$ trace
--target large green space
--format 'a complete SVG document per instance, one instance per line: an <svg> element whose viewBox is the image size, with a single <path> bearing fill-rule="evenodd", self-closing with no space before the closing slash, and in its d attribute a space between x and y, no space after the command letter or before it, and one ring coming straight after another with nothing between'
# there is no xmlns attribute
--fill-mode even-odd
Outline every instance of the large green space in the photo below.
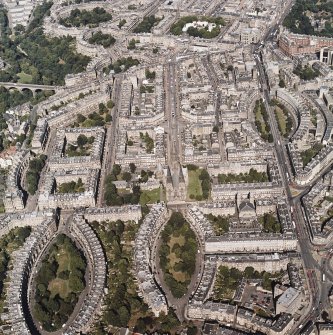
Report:
<svg viewBox="0 0 333 335"><path fill-rule="evenodd" d="M256 101L254 110L255 120L255 124L260 135L263 139L269 142L273 142L273 139L269 123L269 116L262 99Z"/></svg>
<svg viewBox="0 0 333 335"><path fill-rule="evenodd" d="M33 18L26 31L19 25L13 32L9 28L7 13L4 7L0 4L0 58L4 60L7 65L3 70L0 70L0 81L7 82L19 82L49 85L63 85L65 76L71 73L78 73L84 71L91 58L78 54L75 47L75 39L69 36L60 38L49 38L43 33L42 22L44 16L49 14L49 10L53 2L46 1L36 7ZM8 109L29 101L34 104L38 103L52 94L52 92L45 91L39 92L33 97L32 92L28 90L21 92L14 90L10 91L0 86L0 132L7 127L2 114ZM0 152L9 146L11 143L0 135ZM22 142L25 138L20 138L18 142Z"/></svg>
<svg viewBox="0 0 333 335"><path fill-rule="evenodd" d="M137 26L134 30L134 33L150 33L153 27L158 24L161 20L161 18L158 18L154 16L156 15L153 15L145 17L144 18Z"/></svg>
<svg viewBox="0 0 333 335"><path fill-rule="evenodd" d="M71 11L69 16L65 18L61 18L58 22L66 27L79 27L88 25L92 27L96 26L100 23L109 21L112 19L112 15L106 12L104 8L97 7L90 11L83 9L84 10L75 9Z"/></svg>
<svg viewBox="0 0 333 335"><path fill-rule="evenodd" d="M295 33L311 35L315 35L329 37L333 36L332 20L333 16L333 1L307 0L296 0L291 10L284 20L283 25L291 31ZM325 19L325 24L323 29L314 29L317 27L311 25L311 19L320 21Z"/></svg>
<svg viewBox="0 0 333 335"><path fill-rule="evenodd" d="M42 20L45 15L48 15L52 2L46 2L37 6L34 12L34 18L26 30L17 34L13 37L9 28L5 9L0 6L0 27L1 31L0 38L0 57L10 64L5 70L0 71L0 81L11 81L15 82L24 80L28 80L32 83L50 85L63 85L65 76L70 73L78 73L84 71L91 58L78 54L75 48L75 39L69 36L58 38L49 38L43 33Z"/></svg>
<svg viewBox="0 0 333 335"><path fill-rule="evenodd" d="M188 182L187 195L189 199L198 200L196 201L206 200L209 198L211 189L211 181L210 176L206 169L202 168L192 164L187 165L188 171Z"/></svg>
<svg viewBox="0 0 333 335"><path fill-rule="evenodd" d="M268 182L269 180L267 172L259 172L255 169L251 168L248 173L244 173L234 174L230 173L226 174L219 174L218 177L218 181L220 184L233 183L242 183L240 182L249 183L253 183Z"/></svg>
<svg viewBox="0 0 333 335"><path fill-rule="evenodd" d="M107 269L107 279L106 284L108 291L105 297L105 303L101 318L95 324L90 334L97 335L103 335L110 332L115 333L120 329L117 327L128 327L136 332L143 333L153 333L153 332L174 334L180 324L171 307L167 315L162 315L157 318L152 314L143 300L138 294L138 289L135 280L135 274L130 270L134 267L132 263L133 243L134 239L139 227L135 222L123 222L119 220L115 222L102 222L92 221L91 225L101 242L105 253L108 266Z"/></svg>
<svg viewBox="0 0 333 335"><path fill-rule="evenodd" d="M164 274L164 279L171 291L174 297L180 298L187 293L188 286L195 271L196 263L196 258L198 246L195 234L181 213L177 212L173 212L169 220L161 234L161 239L162 243L159 252L160 262L160 266Z"/></svg>
<svg viewBox="0 0 333 335"><path fill-rule="evenodd" d="M81 293L85 288L86 259L82 252L78 249L73 241L66 235L60 233L50 248L47 255L43 260L36 276L35 283L35 298L33 310L33 314L36 320L40 323L42 328L47 331L54 331L60 329L63 324L66 323L73 311Z"/></svg>
<svg viewBox="0 0 333 335"><path fill-rule="evenodd" d="M220 17L208 17L202 16L204 17L192 16L186 16L181 18L171 26L170 31L173 35L181 35L183 27L188 23L199 21L206 21L210 23L215 23L217 26L210 31L206 28L201 28L189 27L186 33L191 36L203 38L208 39L214 38L218 36L221 30L220 26L225 26L225 21Z"/></svg>

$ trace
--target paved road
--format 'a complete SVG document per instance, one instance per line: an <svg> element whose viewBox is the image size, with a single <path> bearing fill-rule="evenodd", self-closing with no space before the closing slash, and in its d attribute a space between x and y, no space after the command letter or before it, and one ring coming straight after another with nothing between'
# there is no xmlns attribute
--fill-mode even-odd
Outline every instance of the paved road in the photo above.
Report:
<svg viewBox="0 0 333 335"><path fill-rule="evenodd" d="M327 297L329 285L321 283L321 276L324 270L328 279L331 280L332 274L322 266L322 262L316 253L310 239L307 224L304 219L300 198L309 191L309 187L304 189L298 196L293 197L291 192L287 172L290 176L290 168L288 164L288 157L283 145L283 141L279 132L274 113L269 104L270 101L268 81L259 55L256 59L256 61L259 72L259 78L262 86L265 106L268 112L271 131L274 141L274 148L280 169L282 181L290 207L289 209L296 226L296 231L298 239L307 281L310 292L310 299L309 303L306 307L301 319L296 325L303 324L310 320L314 320L319 317L321 310L327 305ZM276 24L266 34L264 41L270 40L277 28ZM291 333L298 334L299 330L296 326ZM286 7L289 11L290 4ZM277 24L281 23L282 17Z"/></svg>
<svg viewBox="0 0 333 335"><path fill-rule="evenodd" d="M104 189L105 179L107 175L111 172L115 159L116 138L118 129L118 121L120 101L119 97L120 97L121 84L123 79L123 74L115 78L112 91L111 99L115 104L115 105L111 113L112 117L111 125L107 127L106 139L104 148L102 165L100 183L98 190L97 202L97 206L101 207L104 203Z"/></svg>

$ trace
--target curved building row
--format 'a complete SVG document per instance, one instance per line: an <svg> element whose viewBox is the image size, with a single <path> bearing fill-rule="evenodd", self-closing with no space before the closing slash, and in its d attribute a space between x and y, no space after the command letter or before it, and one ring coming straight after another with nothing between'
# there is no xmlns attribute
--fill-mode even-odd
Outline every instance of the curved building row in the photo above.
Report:
<svg viewBox="0 0 333 335"><path fill-rule="evenodd" d="M79 311L75 318L66 331L66 335L70 335L88 331L94 317L100 310L101 304L103 300L106 277L106 262L104 253L101 245L95 233L87 223L82 215L76 214L71 222L70 229L71 234L80 245L84 251L84 253L87 258L89 266L89 275L88 292L84 299Z"/></svg>

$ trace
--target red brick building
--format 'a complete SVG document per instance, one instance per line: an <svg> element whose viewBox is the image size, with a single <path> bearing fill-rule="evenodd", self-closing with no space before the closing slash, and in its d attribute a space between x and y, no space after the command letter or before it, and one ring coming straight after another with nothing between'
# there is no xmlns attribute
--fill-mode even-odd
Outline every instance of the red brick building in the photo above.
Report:
<svg viewBox="0 0 333 335"><path fill-rule="evenodd" d="M322 37L309 35L303 35L286 32L281 34L279 38L279 46L287 55L291 56L314 53L319 52L321 48L326 47L333 46L333 38Z"/></svg>

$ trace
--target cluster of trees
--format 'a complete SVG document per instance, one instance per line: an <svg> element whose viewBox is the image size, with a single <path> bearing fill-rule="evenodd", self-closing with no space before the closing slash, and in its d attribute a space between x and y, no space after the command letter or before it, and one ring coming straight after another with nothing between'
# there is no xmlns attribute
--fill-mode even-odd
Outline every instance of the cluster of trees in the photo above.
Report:
<svg viewBox="0 0 333 335"><path fill-rule="evenodd" d="M304 167L318 154L323 147L324 146L320 143L315 143L312 147L304 151L300 152L301 158L302 158L303 166Z"/></svg>
<svg viewBox="0 0 333 335"><path fill-rule="evenodd" d="M148 93L153 93L154 91L154 86L145 85L141 85L140 88L140 92L141 94Z"/></svg>
<svg viewBox="0 0 333 335"><path fill-rule="evenodd" d="M99 335L106 334L107 330L110 325L117 327L127 327L129 323L135 324L134 331L142 333L151 332L154 330L163 333L169 333L176 329L180 323L171 307L167 315L162 314L157 318L149 311L148 307L141 298L137 294L137 289L131 270L131 249L130 245L134 236L132 233L138 226L133 227L130 223L125 223L119 220L115 222L104 222L101 224L96 221L91 223L92 227L95 231L102 243L108 263L108 277L107 282L108 292L105 298L105 308L103 312L102 320L98 322L98 329L94 333ZM131 236L129 239L129 232L131 232Z"/></svg>
<svg viewBox="0 0 333 335"><path fill-rule="evenodd" d="M132 193L127 193L122 195L118 194L118 191L116 187L113 182L117 180L121 172L121 168L119 165L115 164L113 167L111 174L108 175L105 180L105 190L104 197L105 201L108 206L119 206L125 204L138 204L140 200L141 193L140 186L134 185L132 189Z"/></svg>
<svg viewBox="0 0 333 335"><path fill-rule="evenodd" d="M131 57L126 57L128 58L121 58L111 64L106 68L105 67L104 72L108 74L112 69L116 74L118 73L127 71L130 68L134 66L136 66L140 64L139 60Z"/></svg>
<svg viewBox="0 0 333 335"><path fill-rule="evenodd" d="M119 21L118 28L120 29L127 23L126 19L122 19Z"/></svg>
<svg viewBox="0 0 333 335"><path fill-rule="evenodd" d="M160 266L164 273L164 278L166 283L169 287L174 297L181 298L186 292L192 276L195 271L196 263L196 257L198 246L195 234L188 223L180 212L173 212L167 224L161 234L162 242L159 252ZM182 245L175 243L170 250L170 244L172 237L180 237L180 236L184 237L184 244ZM185 281L179 281L175 279L174 274L176 272L181 272L185 274ZM170 253L174 253L179 261L174 264L174 266L170 266Z"/></svg>
<svg viewBox="0 0 333 335"><path fill-rule="evenodd" d="M307 65L304 67L303 67L300 65L299 65L294 69L293 73L300 77L301 79L306 81L314 79L319 76L320 72L316 69L314 69Z"/></svg>
<svg viewBox="0 0 333 335"><path fill-rule="evenodd" d="M46 2L36 7L33 16L34 18L25 32L19 32L13 40L10 36L11 33L8 27L8 21L4 12L0 10L0 26L1 30L0 39L0 57L9 63L11 66L0 72L0 81L10 81L17 82L20 78L18 74L23 73L31 77L31 82L38 84L55 85L63 85L65 76L69 73L83 72L91 58L75 53L74 38L68 36L60 38L48 38L44 35L41 23L44 16L48 15L52 2Z"/></svg>
<svg viewBox="0 0 333 335"><path fill-rule="evenodd" d="M40 176L40 174L45 164L47 157L46 155L39 155L41 156L32 159L29 163L29 167L26 176L26 180L27 190L30 195L34 195L36 192L38 188L38 184Z"/></svg>
<svg viewBox="0 0 333 335"><path fill-rule="evenodd" d="M27 237L30 235L31 229L30 227L20 227L11 230L8 234L4 235L0 240L0 314L2 314L2 308L4 300L4 293L5 295L4 284L7 277L7 273L9 269L9 264L11 257L11 253L16 250L22 247Z"/></svg>
<svg viewBox="0 0 333 335"><path fill-rule="evenodd" d="M281 226L279 222L275 216L271 213L265 213L263 216L259 217L259 221L262 225L263 227L263 231L269 233L281 233Z"/></svg>
<svg viewBox="0 0 333 335"><path fill-rule="evenodd" d="M156 73L155 71L151 71L148 69L146 69L145 74L146 79L150 80L154 80L156 77Z"/></svg>
<svg viewBox="0 0 333 335"><path fill-rule="evenodd" d="M214 27L210 32L208 29L209 28L201 28L189 27L187 31L187 32L190 36L208 39L210 39L214 38L218 36L220 32L220 28L217 26L218 27Z"/></svg>
<svg viewBox="0 0 333 335"><path fill-rule="evenodd" d="M210 195L211 187L211 183L210 176L206 169L201 169L201 171L199 175L199 179L201 182L202 194L202 198L204 199L208 199Z"/></svg>
<svg viewBox="0 0 333 335"><path fill-rule="evenodd" d="M136 49L136 44L137 42L134 38L130 40L128 44L127 49L132 50Z"/></svg>
<svg viewBox="0 0 333 335"><path fill-rule="evenodd" d="M151 16L144 17L144 18L137 26L134 30L134 33L150 33L153 27L159 23L162 19L163 18L158 18L154 16L156 15L149 15Z"/></svg>
<svg viewBox="0 0 333 335"><path fill-rule="evenodd" d="M51 247L47 256L42 262L37 274L35 281L35 303L33 313L35 317L41 324L43 329L47 331L56 331L66 322L72 313L77 302L80 294L85 288L85 282L84 278L87 264L84 256L77 248L72 240L63 233L57 237L55 242ZM58 292L59 288L57 284L52 291L52 283L55 279L59 281L68 288L67 296L60 296ZM61 257L65 258L67 269L64 270L64 263L59 270L60 260Z"/></svg>
<svg viewBox="0 0 333 335"><path fill-rule="evenodd" d="M61 18L59 21L60 24L65 26L66 27L77 27L89 25L96 26L100 23L109 21L112 19L112 15L109 13L107 13L105 9L100 7L95 7L92 11L82 10L76 9L72 10L69 16L65 18Z"/></svg>
<svg viewBox="0 0 333 335"><path fill-rule="evenodd" d="M255 168L251 168L249 172L250 173L231 174L233 173L223 174L219 174L218 177L218 181L220 184L233 183L238 183L242 182L247 183L252 183L267 182L269 181L267 173L263 172L258 172Z"/></svg>
<svg viewBox="0 0 333 335"><path fill-rule="evenodd" d="M89 139L86 135L80 134L77 139L77 145L69 144L67 148L66 149L66 155L69 157L81 156L85 156L89 155L88 147L93 144L95 139L94 136L90 136Z"/></svg>
<svg viewBox="0 0 333 335"><path fill-rule="evenodd" d="M271 133L271 129L269 123L269 116L262 99L256 101L254 112L255 114L255 124L259 132L261 137L265 140L269 142L273 142L273 137Z"/></svg>
<svg viewBox="0 0 333 335"><path fill-rule="evenodd" d="M149 177L151 177L155 174L153 173L155 172L148 170L149 171L141 170L140 174L139 183L144 183L148 181Z"/></svg>
<svg viewBox="0 0 333 335"><path fill-rule="evenodd" d="M149 135L147 132L145 134L141 132L140 133L140 138L145 144L146 152L151 154L154 148L154 141Z"/></svg>
<svg viewBox="0 0 333 335"><path fill-rule="evenodd" d="M60 184L57 188L57 192L60 193L83 193L85 190L85 188L81 178L79 178L77 182L73 181L72 181L65 183Z"/></svg>
<svg viewBox="0 0 333 335"><path fill-rule="evenodd" d="M104 34L100 31L99 31L95 33L88 39L88 42L91 44L96 44L101 45L105 48L107 48L114 44L116 41L116 40L112 35L108 34Z"/></svg>
<svg viewBox="0 0 333 335"><path fill-rule="evenodd" d="M187 16L182 18L175 23L171 26L170 31L173 35L181 35L183 27L188 23L191 23L197 21L206 21L210 23L215 23L217 26L210 31L208 31L208 28L201 28L189 27L187 32L190 36L204 38L214 38L218 36L220 32L220 26L225 25L225 21L220 17L202 17L198 18L197 16Z"/></svg>
<svg viewBox="0 0 333 335"><path fill-rule="evenodd" d="M333 31L332 24L330 23L330 19L333 15L333 5L331 1L323 1L321 2L309 0L296 0L296 1L291 10L284 20L283 25L288 28L291 32L302 34L323 36L328 37L332 37ZM314 17L319 20L322 18L329 19L325 23L324 29L318 30L314 29L319 27L312 27L309 16L315 16ZM321 16L321 12L324 12L325 14ZM310 15L306 15L310 12ZM324 15L327 13L329 15Z"/></svg>
<svg viewBox="0 0 333 335"><path fill-rule="evenodd" d="M92 225L103 244L108 263L108 269L109 275L107 281L107 285L109 290L104 302L106 307L103 314L102 322L106 325L112 325L118 327L126 327L130 319L132 311L146 308L141 299L137 295L135 291L131 292L128 288L133 285L133 279L129 269L129 255L126 254L126 250L123 246L125 226L123 222L119 220L115 222L105 222L101 225L97 222L93 222Z"/></svg>
<svg viewBox="0 0 333 335"><path fill-rule="evenodd" d="M286 138L288 138L289 134L291 133L293 122L292 123L292 118L289 113L287 108L282 104L279 102L275 100L275 104L281 109L285 120L285 127L283 128L278 116L278 112L275 108L275 114L277 121L279 130L282 135Z"/></svg>
<svg viewBox="0 0 333 335"><path fill-rule="evenodd" d="M80 114L77 115L77 122L73 125L76 126L80 126L89 128L92 127L104 126L107 122L111 122L112 121L112 117L108 109L104 110L104 108L101 112L101 106L100 109L99 113L95 112L91 113L86 118L84 115ZM106 106L102 103L100 105Z"/></svg>
<svg viewBox="0 0 333 335"><path fill-rule="evenodd" d="M218 235L223 235L223 234L228 232L229 230L229 221L228 217L220 216L221 215L215 216L211 213L207 215L206 214L207 219L212 223L214 230L215 234Z"/></svg>
<svg viewBox="0 0 333 335"><path fill-rule="evenodd" d="M243 278L248 279L262 279L262 287L267 290L272 290L272 286L273 282L272 278L278 278L282 273L271 273L264 271L260 272L256 271L253 267L246 267L244 271L241 271L236 268L230 268L226 266L220 266L216 278L216 282L214 288L214 299L218 301L222 301L231 300L232 296L230 293L236 290L239 284Z"/></svg>

